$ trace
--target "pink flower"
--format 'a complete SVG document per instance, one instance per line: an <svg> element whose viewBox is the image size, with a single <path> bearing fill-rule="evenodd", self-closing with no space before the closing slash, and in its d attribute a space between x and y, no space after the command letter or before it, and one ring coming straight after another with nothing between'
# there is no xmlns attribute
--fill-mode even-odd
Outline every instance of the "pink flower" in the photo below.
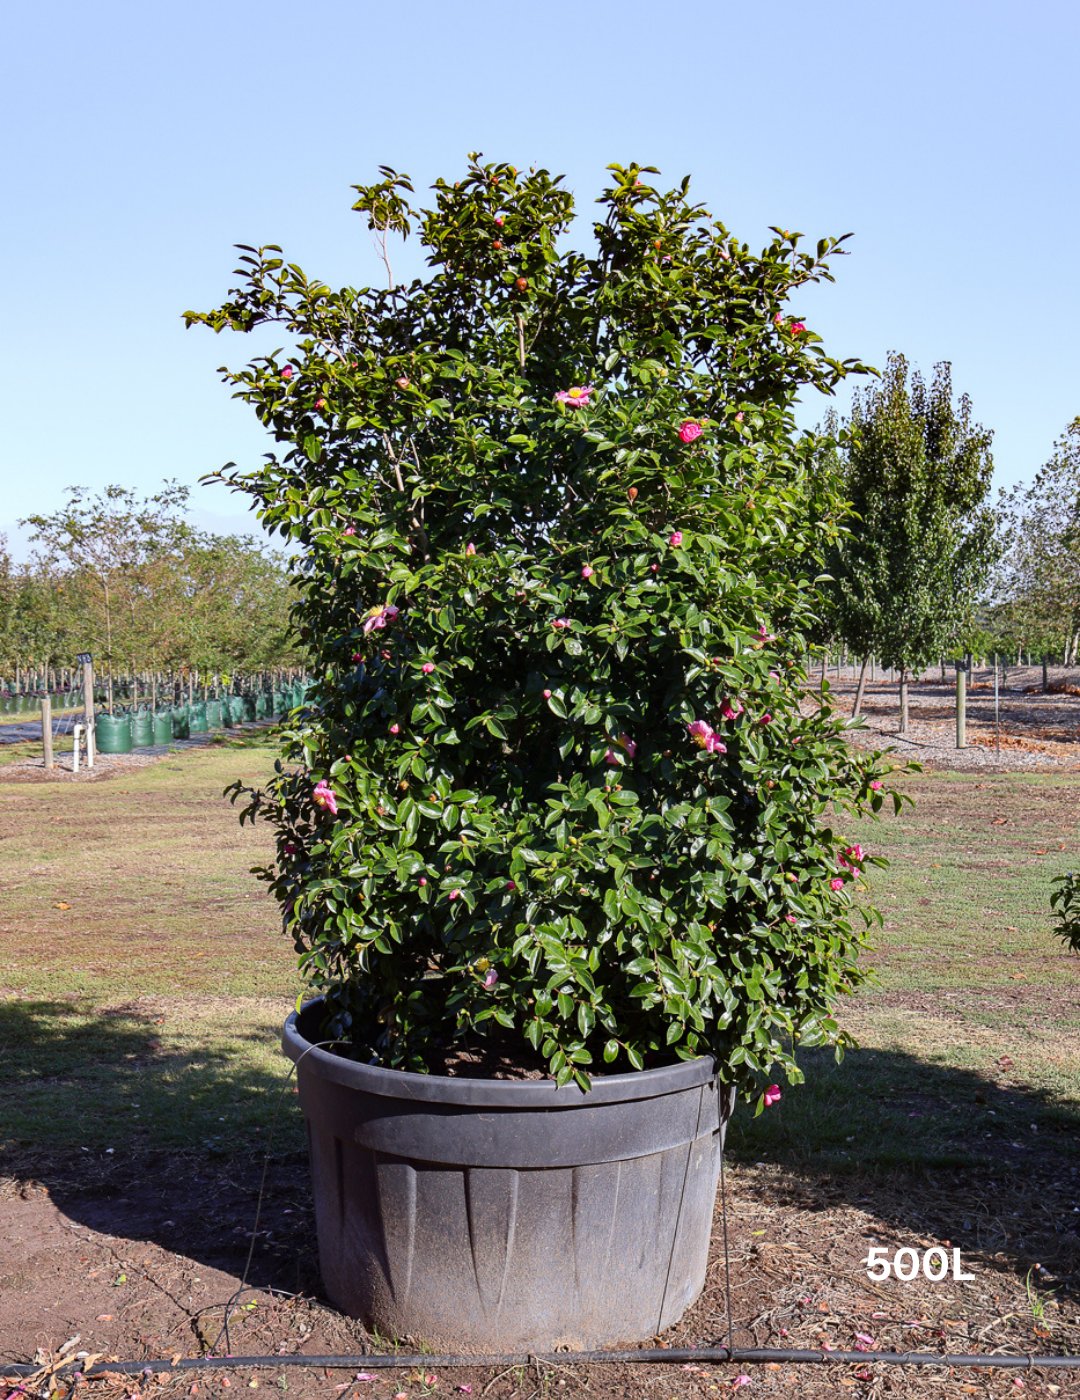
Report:
<svg viewBox="0 0 1080 1400"><path fill-rule="evenodd" d="M550 689L544 689L543 694L544 699L550 699L552 693Z"/></svg>
<svg viewBox="0 0 1080 1400"><path fill-rule="evenodd" d="M772 717L770 713L767 712L760 717L759 722L760 725L765 726L771 723Z"/></svg>
<svg viewBox="0 0 1080 1400"><path fill-rule="evenodd" d="M462 1384L457 1387L458 1391L466 1394L471 1395L473 1388L471 1384ZM501 219L496 221L501 223Z"/></svg>
<svg viewBox="0 0 1080 1400"><path fill-rule="evenodd" d="M869 1335L857 1333L855 1335L857 1342L861 1343L866 1347L873 1347L875 1344L875 1339Z"/></svg>
<svg viewBox="0 0 1080 1400"><path fill-rule="evenodd" d="M556 630L561 630L570 627L570 620L565 618L557 618L553 620L552 625Z"/></svg>
<svg viewBox="0 0 1080 1400"><path fill-rule="evenodd" d="M363 658L362 654L358 653L353 653L351 658L353 663L358 663L362 662Z"/></svg>
<svg viewBox="0 0 1080 1400"><path fill-rule="evenodd" d="M389 732L396 735L400 732L400 728L398 724L394 722L389 728Z"/></svg>
<svg viewBox="0 0 1080 1400"><path fill-rule="evenodd" d="M587 579L593 576L594 571L591 566L585 565L582 570L582 577Z"/></svg>
<svg viewBox="0 0 1080 1400"><path fill-rule="evenodd" d="M725 697L722 702L720 709L722 717L727 720L733 720L743 711L743 707L737 699L732 701L730 697Z"/></svg>
<svg viewBox="0 0 1080 1400"><path fill-rule="evenodd" d="M620 733L617 742L627 754L629 758L633 759L636 755L637 743L630 738L626 733Z"/></svg>
<svg viewBox="0 0 1080 1400"><path fill-rule="evenodd" d="M774 671L769 671L769 678L778 683L780 682L781 678L778 672Z"/></svg>
<svg viewBox="0 0 1080 1400"><path fill-rule="evenodd" d="M795 924L797 922L796 915L789 914L785 916L786 921L791 924Z"/></svg>
<svg viewBox="0 0 1080 1400"><path fill-rule="evenodd" d="M657 563L653 563L650 567L651 571L655 573L658 571L659 566Z"/></svg>
<svg viewBox="0 0 1080 1400"><path fill-rule="evenodd" d="M422 672L425 674L431 674L435 669L434 663L426 662L422 666Z"/></svg>
<svg viewBox="0 0 1080 1400"><path fill-rule="evenodd" d="M677 432L681 442L687 444L691 443L701 436L704 430L701 424L693 421L684 421Z"/></svg>
<svg viewBox="0 0 1080 1400"><path fill-rule="evenodd" d="M726 747L712 728L705 721L697 720L687 726L691 737L697 745L709 753L727 753Z"/></svg>
<svg viewBox="0 0 1080 1400"><path fill-rule="evenodd" d="M669 544L672 548L677 548L681 546L683 541L683 536L681 531L674 531L670 537Z"/></svg>
<svg viewBox="0 0 1080 1400"><path fill-rule="evenodd" d="M844 885L843 879L839 877L833 877L830 881L830 889L835 892L836 892L842 889Z"/></svg>
<svg viewBox="0 0 1080 1400"><path fill-rule="evenodd" d="M474 544L471 542L467 544L465 552L467 556L474 556L476 552Z"/></svg>
<svg viewBox="0 0 1080 1400"><path fill-rule="evenodd" d="M351 526L347 526L343 532L344 536L349 537L355 536L355 528Z"/></svg>
<svg viewBox="0 0 1080 1400"><path fill-rule="evenodd" d="M295 845L292 843L287 843L284 847L284 853L288 855L294 854L296 849Z"/></svg>
<svg viewBox="0 0 1080 1400"><path fill-rule="evenodd" d="M735 416L735 421L741 423L744 419L744 412L740 410Z"/></svg>
<svg viewBox="0 0 1080 1400"><path fill-rule="evenodd" d="M763 624L759 624L758 635L762 640L764 642L770 642L776 640L775 636L772 634L768 634L765 625Z"/></svg>
<svg viewBox="0 0 1080 1400"><path fill-rule="evenodd" d="M567 390L557 391L555 398L557 402L565 403L572 407L588 406L591 396L594 391L594 386L575 386Z"/></svg>
<svg viewBox="0 0 1080 1400"><path fill-rule="evenodd" d="M605 753L605 762L610 766L617 765L620 761L610 746Z"/></svg>
<svg viewBox="0 0 1080 1400"><path fill-rule="evenodd" d="M517 887L515 881L511 880L507 882L506 887L508 891L516 891Z"/></svg>
<svg viewBox="0 0 1080 1400"><path fill-rule="evenodd" d="M425 887L427 883L426 878L421 877L418 882L420 887Z"/></svg>
<svg viewBox="0 0 1080 1400"><path fill-rule="evenodd" d="M292 379L293 371L292 367L287 365L283 369L281 373L281 377L286 380Z"/></svg>
<svg viewBox="0 0 1080 1400"><path fill-rule="evenodd" d="M490 988L497 984L498 979L498 975L493 967L487 971L483 980L483 984L485 988Z"/></svg>
<svg viewBox="0 0 1080 1400"><path fill-rule="evenodd" d="M883 786L883 782L879 780L873 780L870 784L870 789L873 791L877 791L881 790Z"/></svg>
<svg viewBox="0 0 1080 1400"><path fill-rule="evenodd" d="M497 215L494 220L495 224L499 227L503 227L504 223L504 219L502 215Z"/></svg>
<svg viewBox="0 0 1080 1400"><path fill-rule="evenodd" d="M459 898L460 893L460 889L452 889L449 893L448 897L450 901L454 901Z"/></svg>
<svg viewBox="0 0 1080 1400"><path fill-rule="evenodd" d="M326 408L326 400L321 398L316 401L315 406L316 411L320 411Z"/></svg>
<svg viewBox="0 0 1080 1400"><path fill-rule="evenodd" d="M740 1374L732 1380L732 1388L736 1389L751 1384L751 1379L747 1374Z"/></svg>
<svg viewBox="0 0 1080 1400"><path fill-rule="evenodd" d="M312 797L315 804L332 815L337 815L338 809L335 795L325 780L320 780L313 792Z"/></svg>
<svg viewBox="0 0 1080 1400"><path fill-rule="evenodd" d="M376 629L384 629L388 621L396 620L400 610L394 604L388 604L381 608L373 608L363 622L363 631L365 635Z"/></svg>
<svg viewBox="0 0 1080 1400"><path fill-rule="evenodd" d="M801 322L793 322L791 328L791 332L793 335L797 335L805 331L805 324Z"/></svg>
<svg viewBox="0 0 1080 1400"><path fill-rule="evenodd" d="M782 324L782 316L779 312L774 315L774 324L778 326Z"/></svg>
<svg viewBox="0 0 1080 1400"><path fill-rule="evenodd" d="M766 1090L763 1096L763 1100L766 1108L781 1100L782 1095L778 1085L772 1084Z"/></svg>

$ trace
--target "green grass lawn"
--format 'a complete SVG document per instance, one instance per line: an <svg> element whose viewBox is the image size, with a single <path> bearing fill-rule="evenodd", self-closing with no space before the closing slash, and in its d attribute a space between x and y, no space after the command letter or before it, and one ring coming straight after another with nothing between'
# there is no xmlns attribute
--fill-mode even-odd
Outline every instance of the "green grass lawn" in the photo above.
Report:
<svg viewBox="0 0 1080 1400"><path fill-rule="evenodd" d="M0 1112L4 1145L15 1151L196 1146L227 1153L247 1149L265 1133L287 1066L277 1048L281 1023L302 988L274 906L248 869L269 854L269 831L241 826L221 790L237 776L253 781L269 773L275 754L271 739L259 734L192 749L107 781L80 784L0 782L0 1046L5 1056ZM997 1162L1017 1169L1051 1148L1065 1163L1080 1162L1080 964L1052 937L1048 909L1049 878L1076 863L1080 776L932 774L905 780L918 805L897 817L852 826L851 836L892 864L871 874L869 895L886 917L871 958L878 980L841 1008L840 1019L862 1044L838 1066L830 1054L804 1052L807 1082L757 1119L738 1113L729 1139L734 1155L832 1171L876 1171ZM291 1095L280 1131L282 1145L296 1149L303 1139Z"/></svg>

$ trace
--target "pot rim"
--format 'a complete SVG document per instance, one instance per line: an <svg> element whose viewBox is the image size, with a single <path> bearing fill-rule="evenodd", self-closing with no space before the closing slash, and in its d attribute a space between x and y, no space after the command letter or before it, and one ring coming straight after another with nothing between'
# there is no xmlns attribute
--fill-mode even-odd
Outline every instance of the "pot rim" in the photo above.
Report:
<svg viewBox="0 0 1080 1400"><path fill-rule="evenodd" d="M283 1027L282 1049L290 1059L319 1078L379 1096L448 1105L503 1108L564 1109L658 1097L696 1087L715 1079L715 1061L708 1055L653 1069L599 1077L587 1094L574 1083L557 1088L552 1080L530 1081L461 1078L399 1070L347 1060L309 1042L298 1027L298 1020L323 1000L319 996L290 1013Z"/></svg>

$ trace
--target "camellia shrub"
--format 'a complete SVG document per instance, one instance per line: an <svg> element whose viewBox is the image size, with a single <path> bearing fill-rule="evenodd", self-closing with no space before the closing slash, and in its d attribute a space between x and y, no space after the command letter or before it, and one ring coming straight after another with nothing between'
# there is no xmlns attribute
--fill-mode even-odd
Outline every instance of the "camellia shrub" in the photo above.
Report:
<svg viewBox="0 0 1080 1400"><path fill-rule="evenodd" d="M833 827L834 813L879 809L886 791L877 759L846 746L842 719L827 706L800 713L801 659L818 602L817 577L846 505L817 467L821 444L794 428L792 402L805 385L827 392L858 364L834 361L784 304L797 287L826 277L839 240L825 239L809 254L785 231L755 256L679 188L665 192L646 184L649 168L613 166L589 253L563 249L574 201L556 178L472 159L460 182L437 181L433 209L413 210L409 180L389 170L356 201L379 240L418 228L432 275L402 287L331 291L270 248L243 249L240 285L221 308L186 320L244 332L277 325L290 346L223 374L285 449L256 471L217 473L255 499L265 526L298 544L296 626L317 664L308 706L295 714L277 774L263 790L233 789L277 829L276 861L264 871L310 983L325 995L323 1032L360 1060L423 1071L459 1043L542 1057L558 1083L707 1053L759 1108L774 1064L796 1079L798 1044L845 1043L831 1009L867 975L857 962L875 914L852 903L868 856Z"/></svg>

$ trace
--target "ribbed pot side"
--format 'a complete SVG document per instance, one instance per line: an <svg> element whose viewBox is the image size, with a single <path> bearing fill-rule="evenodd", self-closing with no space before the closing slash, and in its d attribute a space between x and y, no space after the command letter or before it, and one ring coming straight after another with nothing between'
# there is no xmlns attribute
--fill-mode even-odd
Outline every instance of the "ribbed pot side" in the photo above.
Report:
<svg viewBox="0 0 1080 1400"><path fill-rule="evenodd" d="M597 1080L590 1093L541 1081L470 1080L408 1073L359 1064L311 1047L303 1032L311 1023L311 1006L286 1021L282 1048L297 1064L300 1100L307 1127L322 1279L332 1303L385 1335L422 1342L445 1352L582 1349L647 1339L677 1321L703 1288L723 1138L732 1100L716 1081L711 1057Z"/></svg>

